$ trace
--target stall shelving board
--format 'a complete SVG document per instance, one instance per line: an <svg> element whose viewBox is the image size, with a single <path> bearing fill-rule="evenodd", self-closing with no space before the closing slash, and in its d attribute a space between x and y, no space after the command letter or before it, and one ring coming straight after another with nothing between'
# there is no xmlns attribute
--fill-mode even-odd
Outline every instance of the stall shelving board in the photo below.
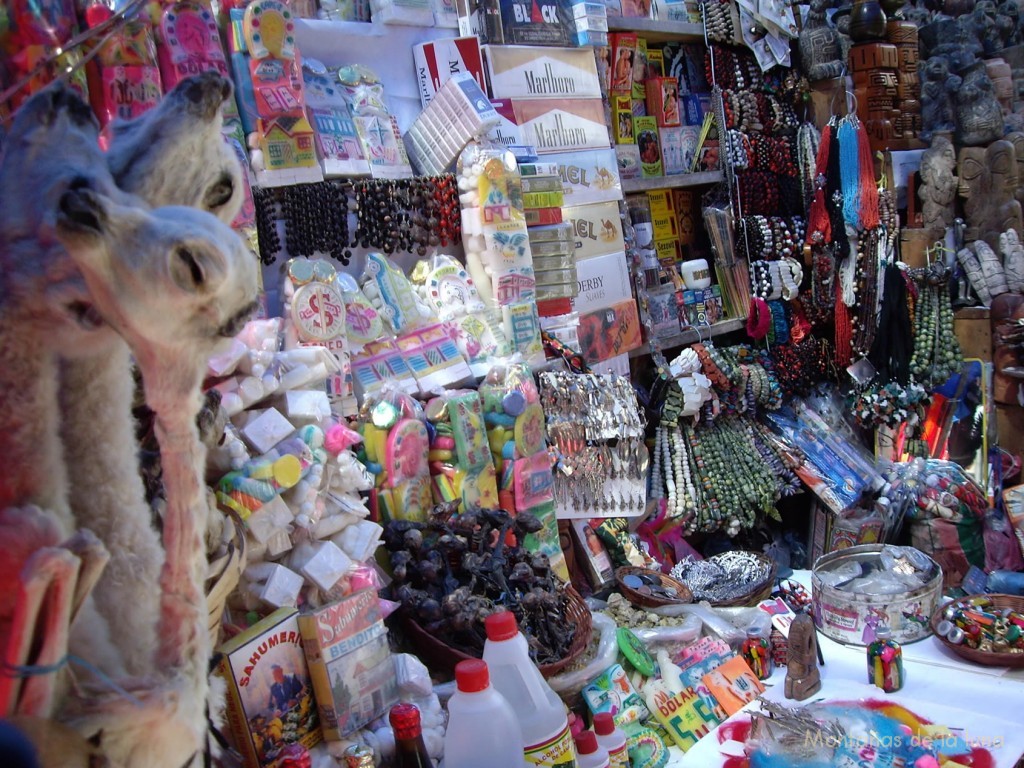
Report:
<svg viewBox="0 0 1024 768"><path fill-rule="evenodd" d="M663 189L696 187L718 183L723 180L723 173L719 171L708 171L703 172L635 179L625 179L621 181L623 193L625 194Z"/></svg>
<svg viewBox="0 0 1024 768"><path fill-rule="evenodd" d="M678 41L689 42L704 42L704 34L703 27L700 23L628 17L616 17L608 16L608 32L634 32L643 37L650 43L658 43Z"/></svg>

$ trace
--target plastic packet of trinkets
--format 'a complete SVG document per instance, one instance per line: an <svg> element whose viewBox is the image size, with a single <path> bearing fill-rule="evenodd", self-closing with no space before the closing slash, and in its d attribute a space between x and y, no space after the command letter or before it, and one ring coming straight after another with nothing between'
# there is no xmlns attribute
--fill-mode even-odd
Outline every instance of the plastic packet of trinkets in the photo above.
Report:
<svg viewBox="0 0 1024 768"><path fill-rule="evenodd" d="M875 376L877 371L868 358L864 357L851 364L846 370L856 382L862 386L867 385Z"/></svg>

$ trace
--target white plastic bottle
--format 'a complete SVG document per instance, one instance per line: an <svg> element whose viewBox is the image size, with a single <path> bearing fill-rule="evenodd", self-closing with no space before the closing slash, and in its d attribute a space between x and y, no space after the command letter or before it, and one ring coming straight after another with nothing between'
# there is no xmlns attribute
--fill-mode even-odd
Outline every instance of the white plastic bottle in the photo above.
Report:
<svg viewBox="0 0 1024 768"><path fill-rule="evenodd" d="M503 611L487 617L485 624L487 635L483 651L483 659L487 662L495 688L508 700L517 716L523 735L523 753L528 766L539 768L577 768L575 745L570 730L565 705L548 684L530 657L526 638L518 629L514 613Z"/></svg>
<svg viewBox="0 0 1024 768"><path fill-rule="evenodd" d="M607 711L594 715L593 726L599 746L608 752L610 768L629 768L629 760L626 735L615 723L612 714Z"/></svg>
<svg viewBox="0 0 1024 768"><path fill-rule="evenodd" d="M489 768L524 768L522 749L522 734L516 715L508 701L490 684L487 664L481 660L472 659L459 662L455 669L457 690L448 703L449 721L444 740L444 768L480 768L485 765Z"/></svg>
<svg viewBox="0 0 1024 768"><path fill-rule="evenodd" d="M592 731L582 731L576 738L575 742L577 750L579 768L610 768L610 761L608 753L598 744L597 735Z"/></svg>

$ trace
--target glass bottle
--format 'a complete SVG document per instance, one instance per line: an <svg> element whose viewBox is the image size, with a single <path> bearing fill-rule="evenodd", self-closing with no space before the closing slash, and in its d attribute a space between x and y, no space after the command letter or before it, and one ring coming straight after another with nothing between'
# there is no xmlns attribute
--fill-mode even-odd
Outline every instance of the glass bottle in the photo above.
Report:
<svg viewBox="0 0 1024 768"><path fill-rule="evenodd" d="M407 703L399 703L390 709L389 719L395 735L395 753L394 768L432 768L433 764L429 755L423 739L420 712L415 705Z"/></svg>
<svg viewBox="0 0 1024 768"><path fill-rule="evenodd" d="M771 676L773 669L773 663L770 642L760 634L756 627L750 627L747 631L747 637L744 641L741 648L741 654L759 680L766 680Z"/></svg>
<svg viewBox="0 0 1024 768"><path fill-rule="evenodd" d="M892 693L901 689L904 682L904 673L902 657L902 650L900 644L892 638L892 631L887 627L879 627L875 633L875 639L867 648L867 660L868 682L880 688L887 693Z"/></svg>

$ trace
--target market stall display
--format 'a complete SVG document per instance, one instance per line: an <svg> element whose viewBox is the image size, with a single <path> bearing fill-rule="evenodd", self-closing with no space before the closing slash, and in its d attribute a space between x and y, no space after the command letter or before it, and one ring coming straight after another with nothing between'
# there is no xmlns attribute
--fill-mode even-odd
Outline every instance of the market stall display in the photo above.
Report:
<svg viewBox="0 0 1024 768"><path fill-rule="evenodd" d="M1015 766L1024 743L1002 719L1024 703L1022 598L1013 594L1024 566L1019 298L1023 290L1024 16L1014 2L738 2L734 0L473 2L274 0L30 4L0 1L0 168L4 407L0 413L0 525L13 545L0 571L0 712L36 749L39 768L108 762L124 767L309 768L521 764L543 768L822 765Z"/></svg>

